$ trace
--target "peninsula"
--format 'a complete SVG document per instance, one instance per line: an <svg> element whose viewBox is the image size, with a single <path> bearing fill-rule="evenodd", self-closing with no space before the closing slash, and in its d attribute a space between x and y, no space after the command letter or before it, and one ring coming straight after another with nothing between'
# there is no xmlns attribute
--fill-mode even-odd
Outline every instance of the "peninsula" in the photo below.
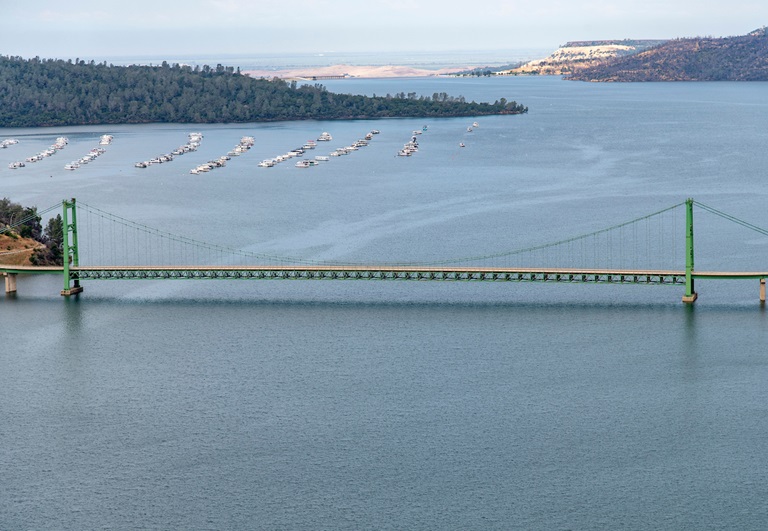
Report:
<svg viewBox="0 0 768 531"><path fill-rule="evenodd" d="M333 93L320 84L303 84L276 79L254 79L231 67L194 67L164 62L158 66L116 66L93 62L0 56L0 88L4 88L3 104L0 108L0 127L151 123L238 123L290 120L326 120L371 119L395 117L448 117L527 113L527 107L502 97L492 103L470 101L443 93L426 96L403 92L372 97Z"/></svg>

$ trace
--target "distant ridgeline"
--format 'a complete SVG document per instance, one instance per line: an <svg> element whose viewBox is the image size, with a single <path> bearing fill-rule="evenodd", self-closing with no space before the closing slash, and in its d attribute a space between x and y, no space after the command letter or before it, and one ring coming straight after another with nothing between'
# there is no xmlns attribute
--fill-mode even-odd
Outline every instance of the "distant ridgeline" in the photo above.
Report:
<svg viewBox="0 0 768 531"><path fill-rule="evenodd" d="M723 38L699 37L672 40L630 56L611 58L567 75L567 79L590 81L768 81L768 36L764 27L743 36Z"/></svg>
<svg viewBox="0 0 768 531"><path fill-rule="evenodd" d="M11 127L98 124L175 122L184 123L216 123L316 119L363 119L393 117L443 117L525 113L528 107L501 98L494 103L478 103L440 93L429 96L418 96L414 93L370 97L332 93L320 84L299 86L282 81L251 78L230 67L194 67L163 62L160 66L116 66L93 62L0 56L0 127Z"/></svg>
<svg viewBox="0 0 768 531"><path fill-rule="evenodd" d="M602 40L580 41L569 41L561 48L588 47L611 46L617 45L632 49L621 55L631 55L662 44L668 40L647 40L624 39L622 40Z"/></svg>

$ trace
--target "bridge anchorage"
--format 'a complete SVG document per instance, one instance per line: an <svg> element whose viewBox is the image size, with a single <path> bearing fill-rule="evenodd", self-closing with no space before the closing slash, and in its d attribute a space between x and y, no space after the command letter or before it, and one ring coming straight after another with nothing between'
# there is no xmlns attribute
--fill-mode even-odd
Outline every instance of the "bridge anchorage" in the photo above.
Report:
<svg viewBox="0 0 768 531"><path fill-rule="evenodd" d="M22 266L0 265L0 272L5 278L6 293L17 292L17 275L40 274L61 274L65 283L60 295L69 297L83 292L82 280L171 280L175 279L288 280L347 280L581 283L675 285L684 287L683 302L691 305L696 300L695 281L699 279L759 279L761 304L765 302L768 271L748 272L725 272L697 271L694 267L693 206L697 207L766 236L768 231L689 199L684 202L637 219L587 234L548 244L486 255L441 261L403 264L363 264L322 262L255 253L203 242L153 229L71 199L62 201L62 266ZM684 261L684 268L658 267L654 260ZM678 253L676 235L684 229L685 245ZM677 210L685 208L684 227L677 227ZM78 211L86 215L85 224L78 225ZM546 263L547 267L531 267L537 263ZM257 263L233 265L233 261ZM59 208L55 205L40 214ZM180 260L184 265L170 265ZM186 265L190 263L219 265Z"/></svg>

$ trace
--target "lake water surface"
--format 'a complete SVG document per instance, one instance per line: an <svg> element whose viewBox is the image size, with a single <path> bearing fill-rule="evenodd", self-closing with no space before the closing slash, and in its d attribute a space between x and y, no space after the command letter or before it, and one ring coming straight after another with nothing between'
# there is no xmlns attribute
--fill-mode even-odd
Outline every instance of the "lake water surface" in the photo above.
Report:
<svg viewBox="0 0 768 531"><path fill-rule="evenodd" d="M86 282L82 297L65 300L58 277L19 278L19 293L0 300L0 527L11 529L158 528L219 529L403 529L762 529L768 517L768 386L768 317L759 303L757 281L701 281L695 307L683 306L681 287L524 284L301 282ZM155 228L253 251L320 260L431 260L534 245L590 232L656 211L691 197L762 227L768 227L765 180L768 85L759 83L587 84L548 78L432 79L327 81L329 90L369 94L445 92L484 102L504 97L530 106L528 115L477 118L479 128L465 131L474 118L218 125L161 125L0 130L0 137L21 140L0 153L0 197L43 208L69 197ZM696 264L699 269L768 270L768 238L696 212ZM348 144L374 128L381 130L369 147L313 168L255 166L328 130L334 137L328 150ZM205 175L189 175L189 169L232 148L244 134L257 139L252 151ZM145 170L132 165L182 144L191 130L205 134L199 151ZM34 154L65 134L71 141L61 153L17 171L7 163ZM116 137L99 160L70 173L63 165L89 151L105 132ZM426 124L414 157L395 157L398 148Z"/></svg>

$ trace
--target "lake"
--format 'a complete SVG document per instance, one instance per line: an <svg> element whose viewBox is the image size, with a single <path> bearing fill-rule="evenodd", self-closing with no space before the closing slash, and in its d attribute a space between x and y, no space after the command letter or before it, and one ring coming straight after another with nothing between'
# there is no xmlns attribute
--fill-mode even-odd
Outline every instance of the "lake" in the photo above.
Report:
<svg viewBox="0 0 768 531"><path fill-rule="evenodd" d="M17 295L0 299L0 448L0 528L358 529L363 528L458 529L762 528L766 520L768 329L756 281L698 281L695 306L681 304L682 287L493 283L234 282L84 282L85 293L69 300L59 297L60 277L19 278ZM423 78L325 81L330 91L368 94L445 92L484 102L506 97L529 106L526 116L255 124L106 126L0 130L0 139L18 138L19 144L0 150L0 196L42 209L70 197L122 217L170 232L255 252L308 259L349 261L432 260L525 247L602 229L693 198L761 227L768 227L766 195L768 84L752 83L586 84L550 78ZM697 211L696 268L766 270L768 237ZM334 139L325 151L348 144L374 128L381 131L367 148L304 170L288 162L264 169L256 164L329 131ZM190 175L193 166L227 152L246 134L255 137L254 149L210 173ZM178 147L193 130L205 135L199 151L142 170L133 164ZM7 164L38 152L64 134L68 147L51 157L14 171ZM73 172L63 165L93 149L107 132L115 138L99 159ZM398 148L426 124L416 155L397 158Z"/></svg>

